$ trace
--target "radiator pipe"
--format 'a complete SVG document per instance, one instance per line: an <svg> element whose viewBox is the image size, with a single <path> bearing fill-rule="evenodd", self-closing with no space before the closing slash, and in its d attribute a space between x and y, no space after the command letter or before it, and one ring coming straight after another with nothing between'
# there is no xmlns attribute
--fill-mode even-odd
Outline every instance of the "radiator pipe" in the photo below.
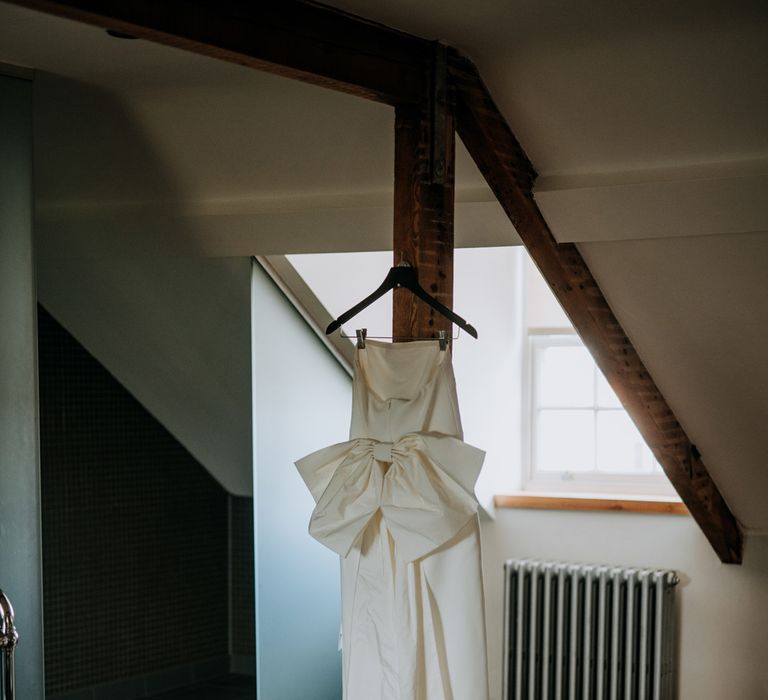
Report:
<svg viewBox="0 0 768 700"><path fill-rule="evenodd" d="M1 589L0 592L0 655L2 659L2 676L3 684L0 690L0 699L5 700L15 700L15 679L14 656L16 646L19 638L14 619L14 611L9 599Z"/></svg>

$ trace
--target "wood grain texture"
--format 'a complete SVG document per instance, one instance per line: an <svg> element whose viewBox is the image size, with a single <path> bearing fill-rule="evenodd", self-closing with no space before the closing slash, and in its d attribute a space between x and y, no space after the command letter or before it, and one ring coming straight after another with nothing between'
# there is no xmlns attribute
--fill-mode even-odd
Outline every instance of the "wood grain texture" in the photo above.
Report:
<svg viewBox="0 0 768 700"><path fill-rule="evenodd" d="M527 249L576 329L635 423L678 493L723 563L741 563L743 545L740 527L687 435L671 410L615 316L575 245L557 243L532 197L532 187L536 174L472 63L454 51L450 53L450 73L456 89L456 122L458 134L506 212Z"/></svg>
<svg viewBox="0 0 768 700"><path fill-rule="evenodd" d="M452 105L448 104L444 118L440 122L442 130L438 137L442 139L445 156L445 175L440 182L431 182L430 175L431 122L428 108L408 105L395 107L395 163L393 263L407 262L416 268L421 286L448 308L452 308L453 284L454 216L454 169L455 137ZM408 291L395 289L393 299L393 337L396 341L412 338L436 338L439 330L444 330L450 339L452 327L450 322Z"/></svg>
<svg viewBox="0 0 768 700"><path fill-rule="evenodd" d="M689 511L684 504L676 501L609 498L519 494L512 495L498 495L494 497L494 504L496 508L512 508L562 510L604 511L632 512L658 514L689 515Z"/></svg>
<svg viewBox="0 0 768 700"><path fill-rule="evenodd" d="M47 0L11 0L16 4L160 43L392 105L420 101L424 94L423 74L432 57L432 43L317 3L294 0L255 2L248 0L69 0L59 2Z"/></svg>

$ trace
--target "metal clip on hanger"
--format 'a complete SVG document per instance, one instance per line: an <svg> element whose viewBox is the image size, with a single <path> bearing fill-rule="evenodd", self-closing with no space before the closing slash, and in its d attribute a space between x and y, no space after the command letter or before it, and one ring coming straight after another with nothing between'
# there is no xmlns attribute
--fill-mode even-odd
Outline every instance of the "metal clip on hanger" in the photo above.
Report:
<svg viewBox="0 0 768 700"><path fill-rule="evenodd" d="M448 337L444 331L437 331L437 338L409 338L406 340L437 340L440 344L440 350L444 351L448 349ZM359 328L355 331L355 335L357 338L357 347L361 349L361 350L365 348L365 340L368 336L368 328ZM374 338L390 338L393 336L370 336ZM341 338L351 338L352 336L342 334Z"/></svg>
<svg viewBox="0 0 768 700"><path fill-rule="evenodd" d="M361 329L356 329L357 347L359 349L364 349L367 335L367 331L366 327ZM446 351L448 347L448 339L445 330L439 330L437 339L439 343L440 351Z"/></svg>

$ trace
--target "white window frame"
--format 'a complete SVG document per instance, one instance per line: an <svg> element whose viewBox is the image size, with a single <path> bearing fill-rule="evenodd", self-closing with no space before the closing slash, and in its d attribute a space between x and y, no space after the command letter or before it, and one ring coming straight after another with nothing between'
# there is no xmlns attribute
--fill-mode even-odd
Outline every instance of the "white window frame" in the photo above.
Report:
<svg viewBox="0 0 768 700"><path fill-rule="evenodd" d="M534 384L536 375L535 348L555 345L576 346L583 345L572 328L529 328L524 349L523 376L523 399L524 403L523 418L523 460L522 489L527 492L548 493L574 493L617 496L679 498L664 473L610 473L594 471L586 472L547 472L535 470L534 459L536 423L536 408L534 404Z"/></svg>

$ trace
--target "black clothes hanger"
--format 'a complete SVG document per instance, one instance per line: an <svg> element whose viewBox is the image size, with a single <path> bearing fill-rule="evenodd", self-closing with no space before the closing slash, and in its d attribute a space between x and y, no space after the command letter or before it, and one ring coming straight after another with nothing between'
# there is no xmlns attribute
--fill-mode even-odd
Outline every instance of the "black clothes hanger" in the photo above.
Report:
<svg viewBox="0 0 768 700"><path fill-rule="evenodd" d="M426 292L419 284L416 270L407 263L400 263L399 265L391 268L381 285L370 295L342 314L327 327L326 335L330 334L382 296L388 291L395 288L406 288L445 317L475 338L478 338L477 330L470 324Z"/></svg>

